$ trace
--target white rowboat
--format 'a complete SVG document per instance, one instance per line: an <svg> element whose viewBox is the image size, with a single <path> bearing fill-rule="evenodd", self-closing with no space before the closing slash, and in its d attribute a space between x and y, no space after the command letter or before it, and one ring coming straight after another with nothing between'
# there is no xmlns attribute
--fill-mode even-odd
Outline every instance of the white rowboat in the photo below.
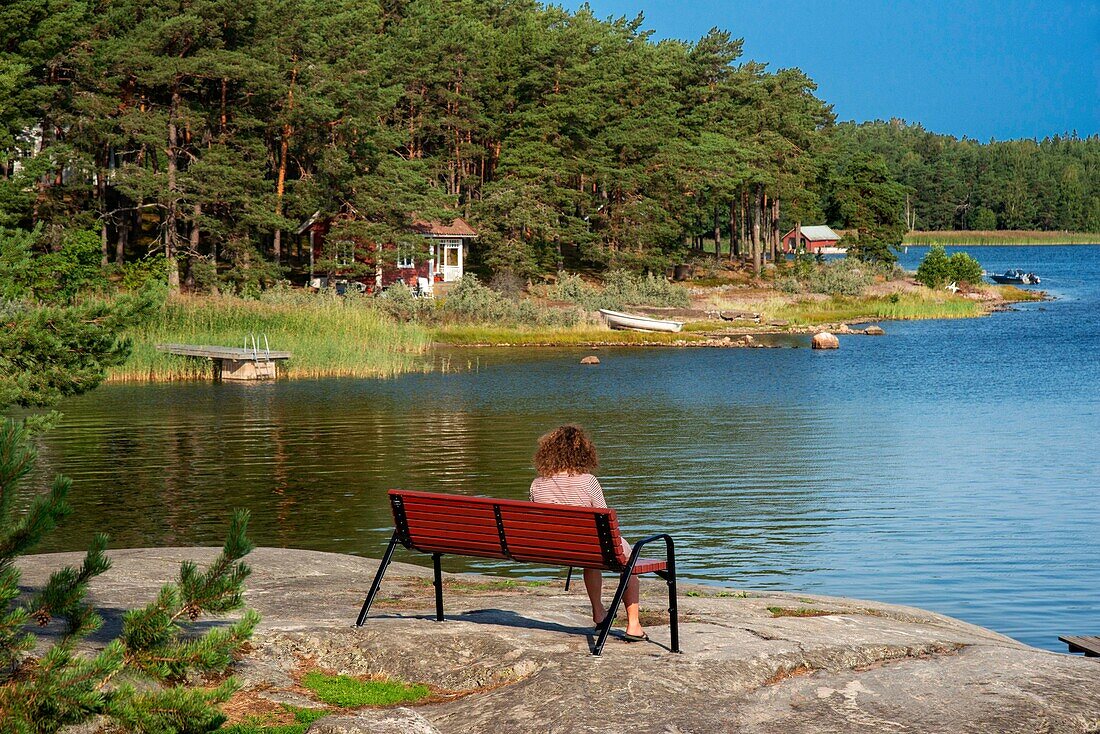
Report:
<svg viewBox="0 0 1100 734"><path fill-rule="evenodd" d="M644 331L679 332L683 326L683 322L661 319L657 319L639 315L634 315L600 308L599 313L604 316L610 328L615 329L627 329Z"/></svg>

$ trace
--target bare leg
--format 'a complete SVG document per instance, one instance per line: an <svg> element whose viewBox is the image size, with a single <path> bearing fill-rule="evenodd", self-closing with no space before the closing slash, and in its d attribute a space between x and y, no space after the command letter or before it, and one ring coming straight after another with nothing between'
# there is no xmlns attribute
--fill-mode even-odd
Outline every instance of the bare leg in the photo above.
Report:
<svg viewBox="0 0 1100 734"><path fill-rule="evenodd" d="M602 572L598 569L583 569L583 575L584 581L592 608L593 620L594 624L598 624L603 621L606 614L605 608L602 602ZM635 603L637 606L637 594L635 594Z"/></svg>
<svg viewBox="0 0 1100 734"><path fill-rule="evenodd" d="M640 622L640 609L639 598L640 594L638 576L632 576L628 583L627 587L624 594L624 599L627 615L627 624L626 633L631 635L640 636L645 633Z"/></svg>

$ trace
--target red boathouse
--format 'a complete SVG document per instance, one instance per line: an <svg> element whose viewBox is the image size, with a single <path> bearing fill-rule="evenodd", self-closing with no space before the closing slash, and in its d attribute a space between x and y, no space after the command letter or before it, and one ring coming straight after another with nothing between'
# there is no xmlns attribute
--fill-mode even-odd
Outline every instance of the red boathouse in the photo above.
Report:
<svg viewBox="0 0 1100 734"><path fill-rule="evenodd" d="M797 242L796 233L794 229L783 235L782 244L784 253L793 253L801 250L813 254L820 252L825 253L833 253L843 251L836 245L842 237L826 225L812 225L801 227L801 242Z"/></svg>

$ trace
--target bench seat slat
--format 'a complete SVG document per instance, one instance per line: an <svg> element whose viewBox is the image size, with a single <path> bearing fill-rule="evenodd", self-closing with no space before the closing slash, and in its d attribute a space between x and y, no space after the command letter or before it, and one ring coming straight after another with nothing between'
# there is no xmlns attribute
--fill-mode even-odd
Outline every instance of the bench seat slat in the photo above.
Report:
<svg viewBox="0 0 1100 734"><path fill-rule="evenodd" d="M483 548L500 552L500 541L496 538L478 538L464 537L457 533L442 534L438 533L410 533L409 538L414 546L436 546L445 545L457 548Z"/></svg>
<svg viewBox="0 0 1100 734"><path fill-rule="evenodd" d="M574 528L550 524L531 524L519 523L510 519L503 519L508 538L526 538L543 537L549 540L558 539L565 541L572 540L585 543L598 542L597 528L593 522L586 528ZM426 515L421 512L408 513L410 525L420 530L445 532L453 530L473 535L482 534L490 535L495 538L500 534L495 520L479 520L475 522L436 515Z"/></svg>
<svg viewBox="0 0 1100 734"><path fill-rule="evenodd" d="M433 543L424 545L414 544L414 547L424 552L460 555L504 560L508 560L501 553L498 547L495 551L491 549L474 549L467 545L437 544Z"/></svg>
<svg viewBox="0 0 1100 734"><path fill-rule="evenodd" d="M597 538L566 534L548 533L536 536L514 534L509 531L506 535L509 550L513 555L533 550L570 554L585 553L602 556ZM447 541L500 548L499 534L495 526L487 532L462 526L419 522L414 525L410 522L410 535L412 540L418 544Z"/></svg>
<svg viewBox="0 0 1100 734"><path fill-rule="evenodd" d="M426 506L418 504L412 504L405 507L407 516L423 519L446 519L456 522L466 522L477 524L495 525L495 516L491 508L455 508L451 510L433 506Z"/></svg>
<svg viewBox="0 0 1100 734"><path fill-rule="evenodd" d="M496 520L494 516L484 517L457 515L447 515L440 513L433 513L425 512L421 507L414 510L410 509L405 515L411 524L433 526L445 525L457 527L467 527L474 531L491 531L495 534L497 530Z"/></svg>
<svg viewBox="0 0 1100 734"><path fill-rule="evenodd" d="M582 519L565 518L564 523L562 518L549 517L545 518L534 518L516 515L514 511L510 513L502 513L502 518L509 532L524 531L551 531L577 533L583 533L596 538L597 526L593 516Z"/></svg>
<svg viewBox="0 0 1100 734"><path fill-rule="evenodd" d="M536 515L544 513L563 516L590 517L594 514L608 514L614 511L609 509L569 505L535 503L528 501L499 499L483 497L471 497L459 495L443 495L406 491L398 491L406 507L414 505L433 506L444 512L451 512L461 508L486 508L490 514L494 505L500 507L503 513L513 509L525 514Z"/></svg>

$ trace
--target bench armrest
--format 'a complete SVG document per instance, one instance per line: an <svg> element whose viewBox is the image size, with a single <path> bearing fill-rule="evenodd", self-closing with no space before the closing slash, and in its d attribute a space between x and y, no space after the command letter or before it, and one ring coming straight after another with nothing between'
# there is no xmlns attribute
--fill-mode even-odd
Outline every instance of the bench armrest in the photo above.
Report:
<svg viewBox="0 0 1100 734"><path fill-rule="evenodd" d="M628 568L633 568L640 554L642 549L645 545L658 540L664 540L666 551L667 568L671 575L675 576L675 550L673 537L666 533L661 533L649 536L638 541L633 545L633 549L628 562Z"/></svg>

